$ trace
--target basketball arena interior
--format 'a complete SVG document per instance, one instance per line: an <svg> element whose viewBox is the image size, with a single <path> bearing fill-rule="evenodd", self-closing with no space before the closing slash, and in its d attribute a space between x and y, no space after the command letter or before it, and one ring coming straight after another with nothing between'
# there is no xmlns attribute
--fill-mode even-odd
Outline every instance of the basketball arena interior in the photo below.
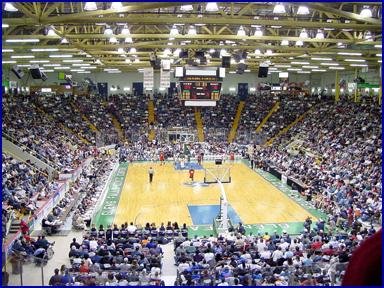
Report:
<svg viewBox="0 0 384 288"><path fill-rule="evenodd" d="M9 2L2 2L2 286L307 286L382 285L382 2Z"/></svg>

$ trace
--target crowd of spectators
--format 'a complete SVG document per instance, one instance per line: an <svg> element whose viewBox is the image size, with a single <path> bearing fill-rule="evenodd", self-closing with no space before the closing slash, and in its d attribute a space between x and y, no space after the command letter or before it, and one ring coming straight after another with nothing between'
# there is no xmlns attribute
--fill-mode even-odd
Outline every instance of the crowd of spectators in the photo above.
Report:
<svg viewBox="0 0 384 288"><path fill-rule="evenodd" d="M222 94L214 107L200 107L201 113L201 120L203 125L204 135L204 139L207 141L211 140L220 141L227 141L230 132L234 121L239 103L239 98L228 94Z"/></svg>
<svg viewBox="0 0 384 288"><path fill-rule="evenodd" d="M154 125L155 131L155 135L158 135L159 130L164 129L177 127L180 128L187 128L192 134L197 134L195 115L194 107L182 107L178 96L173 96L169 95L164 97L160 93L154 97L154 103L155 121Z"/></svg>
<svg viewBox="0 0 384 288"><path fill-rule="evenodd" d="M292 123L307 111L311 108L318 102L318 98L308 97L291 97L287 95L287 96L281 98L280 104L277 108L268 119L261 129L261 130L267 136L267 140L272 138L285 128Z"/></svg>
<svg viewBox="0 0 384 288"><path fill-rule="evenodd" d="M65 113L66 110L59 109L66 107L60 100L47 98L40 103L49 111L53 111L66 120L61 121L59 117L57 121L51 119L41 112L30 103L24 101L23 97L3 95L2 112L2 132L5 137L12 142L17 145L26 152L34 156L47 164L57 170L75 170L92 151L92 147L84 143L74 135L61 128L59 124L69 120L76 115L71 112ZM67 127L78 125L72 124L67 123ZM35 99L36 104L40 102Z"/></svg>
<svg viewBox="0 0 384 288"><path fill-rule="evenodd" d="M368 221L374 217L381 218L382 204L382 139L382 127L381 118L382 112L380 107L345 103L330 104L325 103L320 105L295 125L270 146L256 151L256 158L260 166L273 166L280 170L284 175L293 179L305 186L308 201L315 197L314 202L318 208L322 209L333 216L336 223L342 213L349 215L341 222L348 221L349 228L356 220ZM305 136L302 146L304 150L295 157L289 157L289 153L284 149L278 149L281 144L284 148L291 137L299 133ZM313 155L322 155L321 159L316 159Z"/></svg>
<svg viewBox="0 0 384 288"><path fill-rule="evenodd" d="M180 235L174 238L175 263L178 267L178 284L184 286L208 285L227 286L247 286L274 285L279 286L306 285L310 273L314 284L329 285L333 281L340 284L346 265L337 265L341 263L348 263L351 256L364 240L376 233L375 229L364 230L356 234L352 232L344 235L338 233L310 232L304 232L299 236L290 236L284 229L280 236L275 229L272 235L259 231L257 235L246 233L244 228L240 222L237 231L226 236L221 235L217 238L205 235L201 238L196 235L193 239ZM332 281L333 273L336 277Z"/></svg>
<svg viewBox="0 0 384 288"><path fill-rule="evenodd" d="M248 95L244 104L236 133L235 141L239 143L248 143L252 138L250 137L255 131L260 124L277 102L277 98L270 96L265 96L261 97L254 94L250 94L252 95Z"/></svg>
<svg viewBox="0 0 384 288"><path fill-rule="evenodd" d="M110 114L105 107L103 101L102 97L90 96L75 96L73 102L80 111L96 128L100 132L99 137L103 137L97 146L104 146L119 143L120 141L119 139L120 137L117 129ZM96 143L98 140L96 135L96 137Z"/></svg>
<svg viewBox="0 0 384 288"><path fill-rule="evenodd" d="M137 96L126 95L120 94L113 94L109 99L106 110L117 119L121 127L124 136L130 141L148 141L149 129L148 116L149 112L148 109L148 105L149 97L145 95Z"/></svg>

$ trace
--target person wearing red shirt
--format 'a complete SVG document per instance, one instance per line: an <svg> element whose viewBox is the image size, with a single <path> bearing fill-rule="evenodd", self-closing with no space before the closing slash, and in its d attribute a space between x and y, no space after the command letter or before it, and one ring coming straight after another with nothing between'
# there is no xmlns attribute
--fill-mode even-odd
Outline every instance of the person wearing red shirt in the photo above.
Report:
<svg viewBox="0 0 384 288"><path fill-rule="evenodd" d="M23 220L21 220L20 224L21 230L23 233L28 234L29 234L29 229L30 229L27 223Z"/></svg>
<svg viewBox="0 0 384 288"><path fill-rule="evenodd" d="M82 273L89 273L89 268L85 263L83 259L81 262L81 266L79 268L79 272Z"/></svg>
<svg viewBox="0 0 384 288"><path fill-rule="evenodd" d="M199 165L201 165L201 155L198 155L197 160Z"/></svg>
<svg viewBox="0 0 384 288"><path fill-rule="evenodd" d="M165 164L164 156L164 152L160 151L159 155L160 153L159 157L160 155L160 166L162 166L162 164Z"/></svg>
<svg viewBox="0 0 384 288"><path fill-rule="evenodd" d="M191 183L193 183L194 179L194 173L195 171L192 166L189 171L190 176L191 180Z"/></svg>
<svg viewBox="0 0 384 288"><path fill-rule="evenodd" d="M351 257L343 278L342 282L342 286L382 286L382 228L376 233L370 237L362 242L360 246L354 252Z"/></svg>
<svg viewBox="0 0 384 288"><path fill-rule="evenodd" d="M316 242L311 245L312 254L311 252L312 255L314 253L316 249L321 249L322 245L322 242L320 241L318 241Z"/></svg>
<svg viewBox="0 0 384 288"><path fill-rule="evenodd" d="M234 152L230 152L230 159L232 163L233 166L234 163Z"/></svg>

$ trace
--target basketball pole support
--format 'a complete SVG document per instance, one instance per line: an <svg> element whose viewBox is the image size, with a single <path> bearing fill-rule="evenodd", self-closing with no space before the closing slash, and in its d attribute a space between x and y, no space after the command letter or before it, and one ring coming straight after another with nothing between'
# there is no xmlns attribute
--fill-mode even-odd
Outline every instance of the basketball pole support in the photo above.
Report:
<svg viewBox="0 0 384 288"><path fill-rule="evenodd" d="M218 232L225 232L227 231L229 227L228 210L228 204L225 191L223 185L219 179L217 179L218 184L219 184L221 189L220 208L220 212L218 216L215 218L216 222L220 222L220 223L217 228Z"/></svg>

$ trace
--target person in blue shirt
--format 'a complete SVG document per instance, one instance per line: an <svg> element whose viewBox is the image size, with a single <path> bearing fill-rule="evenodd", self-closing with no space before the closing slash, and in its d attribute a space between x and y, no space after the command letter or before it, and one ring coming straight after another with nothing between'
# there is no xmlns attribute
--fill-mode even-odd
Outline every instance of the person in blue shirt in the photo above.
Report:
<svg viewBox="0 0 384 288"><path fill-rule="evenodd" d="M61 282L62 283L64 284L69 283L69 279L68 270L66 270L65 275L62 277ZM72 276L70 279L70 280L73 285L75 282Z"/></svg>

